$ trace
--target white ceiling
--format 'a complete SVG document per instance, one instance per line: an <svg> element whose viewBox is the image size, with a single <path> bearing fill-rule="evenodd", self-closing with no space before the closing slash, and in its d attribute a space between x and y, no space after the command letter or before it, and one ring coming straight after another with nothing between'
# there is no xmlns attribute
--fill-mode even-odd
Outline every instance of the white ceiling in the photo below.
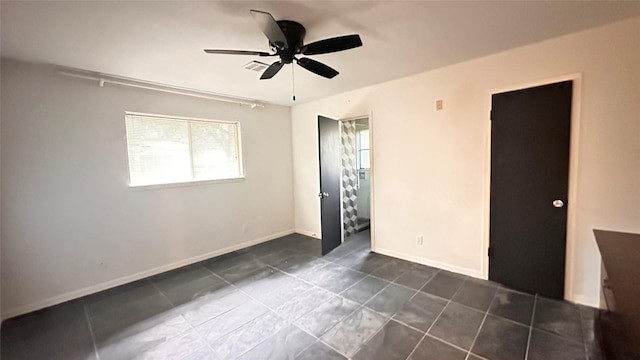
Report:
<svg viewBox="0 0 640 360"><path fill-rule="evenodd" d="M24 1L17 2L1 1L1 53L4 57L81 69L287 105L291 105L292 82L291 65L287 65L272 79L259 81L259 73L243 69L242 65L252 60L270 62L276 59L231 55L210 55L203 52L203 48L213 48L269 51L267 40L257 27L249 13L250 8L270 12L277 20L286 19L301 22L307 29L306 43L330 37L358 33L364 42L363 47L342 52L311 57L339 70L341 74L329 81L295 66L296 103L304 102L398 78L634 16L640 15L640 2L533 1L487 2L375 1L218 1L202 2L180 1L163 2L143 1L38 2Z"/></svg>

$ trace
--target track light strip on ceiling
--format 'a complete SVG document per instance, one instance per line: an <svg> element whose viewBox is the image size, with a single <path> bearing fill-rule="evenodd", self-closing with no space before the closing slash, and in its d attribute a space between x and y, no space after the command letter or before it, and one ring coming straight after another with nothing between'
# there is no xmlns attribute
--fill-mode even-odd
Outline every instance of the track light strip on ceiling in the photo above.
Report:
<svg viewBox="0 0 640 360"><path fill-rule="evenodd" d="M178 87L169 85L137 80L109 75L69 71L59 71L60 75L89 80L97 81L101 87L106 83L143 89L200 98L248 106L253 109L257 107L264 107L264 105L254 100L241 98L185 88Z"/></svg>

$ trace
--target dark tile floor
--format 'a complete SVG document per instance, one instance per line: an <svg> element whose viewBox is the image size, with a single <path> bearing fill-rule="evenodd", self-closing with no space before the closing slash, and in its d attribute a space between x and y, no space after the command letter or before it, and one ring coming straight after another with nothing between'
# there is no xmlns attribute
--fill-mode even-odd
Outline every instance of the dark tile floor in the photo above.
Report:
<svg viewBox="0 0 640 360"><path fill-rule="evenodd" d="M299 235L292 235L53 307L5 321L2 326L1 359L183 359L187 360L208 359L439 359L531 359L601 359L593 334L594 309L512 291L496 284L369 252L368 232L361 232L326 256L320 257L320 241Z"/></svg>

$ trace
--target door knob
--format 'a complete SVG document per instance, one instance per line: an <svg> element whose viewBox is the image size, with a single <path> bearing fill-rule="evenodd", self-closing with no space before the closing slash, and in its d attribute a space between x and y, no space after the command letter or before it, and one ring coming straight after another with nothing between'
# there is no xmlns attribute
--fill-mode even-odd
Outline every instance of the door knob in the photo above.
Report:
<svg viewBox="0 0 640 360"><path fill-rule="evenodd" d="M554 203L552 203L554 207L559 208L563 207L564 206L564 202L561 200L557 199L552 202Z"/></svg>

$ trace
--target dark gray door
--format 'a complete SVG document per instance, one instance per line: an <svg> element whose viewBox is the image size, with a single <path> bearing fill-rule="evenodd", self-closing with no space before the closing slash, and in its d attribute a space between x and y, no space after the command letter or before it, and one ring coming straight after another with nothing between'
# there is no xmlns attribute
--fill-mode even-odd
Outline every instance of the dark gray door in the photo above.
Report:
<svg viewBox="0 0 640 360"><path fill-rule="evenodd" d="M572 81L558 83L492 95L491 168L489 278L513 288L562 300L564 293L566 231L572 87Z"/></svg>
<svg viewBox="0 0 640 360"><path fill-rule="evenodd" d="M318 119L320 178L321 220L322 242L322 254L325 255L341 244L341 230L342 224L340 210L340 183L341 175L339 122L319 115Z"/></svg>

